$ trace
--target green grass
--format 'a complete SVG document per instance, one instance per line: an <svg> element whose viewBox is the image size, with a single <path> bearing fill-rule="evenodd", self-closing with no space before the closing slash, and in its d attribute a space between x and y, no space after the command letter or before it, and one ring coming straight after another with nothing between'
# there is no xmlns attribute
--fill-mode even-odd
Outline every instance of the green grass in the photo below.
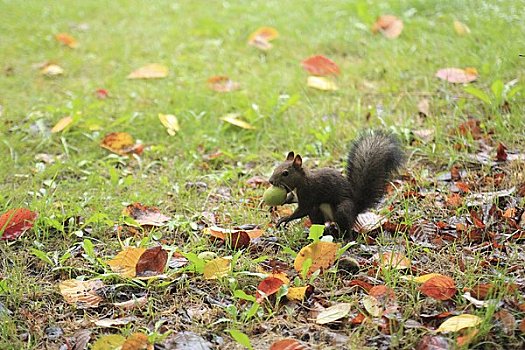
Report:
<svg viewBox="0 0 525 350"><path fill-rule="evenodd" d="M215 246L191 228L206 213L214 213L222 226L270 222L267 210L255 206L264 189L248 189L246 180L255 175L269 176L275 164L291 149L305 156L306 164L340 167L350 141L363 128L380 127L392 130L403 140L410 158L406 170L418 181L419 189L435 190L434 174L460 162L475 182L494 173L488 166L472 168L467 154L476 152L476 143L472 138L453 135L455 128L469 117L478 117L484 128L511 150L524 151L523 91L512 98L509 115L465 93L462 87L437 80L433 74L443 67L474 67L481 73L474 86L489 93L492 82L525 79L525 55L523 11L525 1L307 1L154 1L0 1L0 131L0 212L23 205L41 214L34 229L12 244L0 243L0 303L14 313L0 322L0 348L42 348L54 346L45 336L45 327L60 325L68 337L81 327L78 321L95 317L100 310L77 310L65 303L56 286L62 280L83 275L90 279L106 271L82 258L82 239L92 239L99 259L110 259L120 248L113 224L122 223L121 212L125 205L136 202L153 205L177 218L173 230L159 229L164 243L186 252L216 251L222 256L233 252ZM209 291L224 304L232 303L229 281L210 282L191 274L184 278L172 278L169 289L155 284L146 287L105 276L107 284L119 284L122 293L151 291L148 309L132 312L141 319L127 328L127 332L148 328L162 317L170 329L222 336L228 348L235 345L224 329L237 328L248 334L255 348L268 348L272 341L286 335L301 338L300 328L309 317L306 310L266 310L264 314L244 323L214 323L229 314L217 305L204 303L195 289ZM409 240L384 240L373 249L405 245L410 258L421 261L421 270L447 272L461 286L472 286L477 281L502 281L502 276L523 277L509 272L512 267L524 263L519 245L495 271L482 266L483 254L469 258L463 271L451 257L461 253L467 244L430 251ZM407 223L445 220L453 215L468 215L468 207L455 210L435 208L435 197L403 199L398 195L393 203L400 214L393 217ZM325 92L309 89L300 61L313 54L324 54L340 66L339 91ZM281 251L284 246L297 251L308 242L299 224L283 232L266 231L266 236L277 236L280 246L242 255L235 271L256 270L253 260L263 255L278 256L291 264L292 259ZM147 146L140 160L110 154L98 145L104 134L116 131L127 131ZM421 296L399 281L402 272L395 271L380 280L396 289L407 319L414 319L427 304L420 305ZM404 31L396 41L374 35L369 30L377 15L392 13L404 19ZM260 26L274 26L281 35L266 54L246 44L249 34ZM150 81L126 80L132 70L154 61L170 67L169 78ZM380 334L370 327L342 325L336 331L350 337L347 344L377 346L367 338ZM208 89L206 80L213 75L226 75L242 85L239 91L221 94ZM395 348L413 348L425 332L401 327L393 332ZM512 336L487 331L479 334L476 343L524 344L523 333ZM502 188L523 184L523 161L501 165L508 174ZM325 293L342 288L347 277L327 274L316 281L316 289ZM204 304L209 311L191 323L183 322L176 308ZM244 131L220 121L220 116L237 111L257 129ZM52 268L30 253L32 247L59 257L70 250L72 257ZM159 113L176 114L182 130L170 138L157 118ZM65 75L53 78L43 77L33 65L52 60L64 68ZM76 117L76 123L62 134L49 134L49 128L68 114ZM435 142L414 144L410 132L419 129L435 129ZM79 42L77 50L61 46L53 36L61 32L71 33ZM313 346L326 347L329 328L317 327L319 338L302 337ZM237 276L238 286L253 294L259 279ZM428 97L432 115L418 120L417 102ZM473 33L462 37L455 34L452 23L456 18L469 26ZM484 316L485 310L472 310L458 295L456 308ZM204 193L186 187L187 182L204 181L209 187ZM44 164L34 158L41 152L56 157L54 164ZM349 300L358 304L359 294L329 297L332 302ZM89 222L90 231L80 238L73 233L81 228L78 222ZM99 88L108 89L111 98L98 101L94 92ZM222 151L220 158L207 162L202 155ZM218 197L212 195L227 188L232 196ZM495 189L489 185L479 184L478 192ZM93 328L96 335L117 331ZM261 323L270 327L264 335L258 327ZM83 22L90 26L84 31L77 28ZM352 248L351 254L363 254L359 248ZM524 318L523 312L514 314L519 321ZM436 308L445 310L447 305L438 303ZM457 143L468 145L458 152Z"/></svg>

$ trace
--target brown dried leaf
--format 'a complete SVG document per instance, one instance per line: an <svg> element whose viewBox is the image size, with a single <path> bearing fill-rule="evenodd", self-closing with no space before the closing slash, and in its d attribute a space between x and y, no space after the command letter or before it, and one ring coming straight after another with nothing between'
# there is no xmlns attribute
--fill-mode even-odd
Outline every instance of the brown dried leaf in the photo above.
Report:
<svg viewBox="0 0 525 350"><path fill-rule="evenodd" d="M420 286L420 291L425 295L435 299L444 301L452 298L456 293L456 288L454 280L447 276L437 276L430 279Z"/></svg>
<svg viewBox="0 0 525 350"><path fill-rule="evenodd" d="M143 145L139 144L135 144L133 137L129 133L123 132L114 132L106 135L101 141L100 146L114 153L121 155L126 155L132 153L140 155L143 150Z"/></svg>
<svg viewBox="0 0 525 350"><path fill-rule="evenodd" d="M308 347L302 344L297 340L293 339L283 339L273 343L270 348L270 350L306 350L309 348Z"/></svg>
<svg viewBox="0 0 525 350"><path fill-rule="evenodd" d="M104 283L100 280L81 281L74 279L70 279L60 282L59 287L60 291L65 300L70 304L76 305L79 308L90 308L97 307L104 298L97 293L104 287Z"/></svg>
<svg viewBox="0 0 525 350"><path fill-rule="evenodd" d="M137 277L148 277L157 275L161 274L164 270L167 262L168 254L161 246L157 246L152 248L147 249L140 257L137 263L135 268Z"/></svg>
<svg viewBox="0 0 525 350"><path fill-rule="evenodd" d="M161 214L159 208L155 207L142 205L142 204L137 202L127 206L124 210L124 215L127 215L133 218L137 223L141 225L154 226L162 226L172 218Z"/></svg>
<svg viewBox="0 0 525 350"><path fill-rule="evenodd" d="M117 254L117 256L111 260L107 262L111 269L113 271L119 274L124 277L132 278L136 276L136 267L137 263L142 255L146 250L145 248L127 247L124 250Z"/></svg>
<svg viewBox="0 0 525 350"><path fill-rule="evenodd" d="M504 144L500 142L497 147L497 150L496 161L503 162L503 161L507 161L508 156L506 151L507 149L507 148Z"/></svg>
<svg viewBox="0 0 525 350"><path fill-rule="evenodd" d="M237 90L240 88L240 84L231 80L229 77L225 76L214 76L208 79L208 86L213 90L219 92L229 92Z"/></svg>

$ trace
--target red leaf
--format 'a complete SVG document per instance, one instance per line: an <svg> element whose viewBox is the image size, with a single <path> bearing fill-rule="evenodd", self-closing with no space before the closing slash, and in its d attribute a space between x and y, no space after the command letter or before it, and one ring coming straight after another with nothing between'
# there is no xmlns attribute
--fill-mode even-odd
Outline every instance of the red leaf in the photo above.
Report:
<svg viewBox="0 0 525 350"><path fill-rule="evenodd" d="M276 293L279 289L284 283L281 279L274 277L268 277L261 281L260 283L257 290L256 295L256 301L260 303L268 296L273 294Z"/></svg>
<svg viewBox="0 0 525 350"><path fill-rule="evenodd" d="M302 67L308 72L313 75L319 76L336 75L340 75L340 70L337 64L331 60L324 56L320 55L315 55L317 56L312 56L302 61Z"/></svg>
<svg viewBox="0 0 525 350"><path fill-rule="evenodd" d="M483 222L479 217L475 210L471 210L470 213L470 215L472 219L475 226L480 229L485 229L486 225Z"/></svg>
<svg viewBox="0 0 525 350"><path fill-rule="evenodd" d="M38 215L37 213L25 208L19 208L15 209L11 209L6 212L0 216L0 240L13 240L17 238L32 227L34 222Z"/></svg>
<svg viewBox="0 0 525 350"><path fill-rule="evenodd" d="M270 350L304 350L309 349L306 347L297 340L293 339L284 339L282 340L277 341L271 345Z"/></svg>
<svg viewBox="0 0 525 350"><path fill-rule="evenodd" d="M446 300L450 299L455 295L456 291L455 282L450 277L444 276L437 276L430 279L421 286L420 289L422 293L428 296L438 300Z"/></svg>
<svg viewBox="0 0 525 350"><path fill-rule="evenodd" d="M136 277L145 277L152 276L160 274L164 271L165 266L167 262L168 255L167 251L160 246L156 246L147 250L141 255L139 260L136 265Z"/></svg>
<svg viewBox="0 0 525 350"><path fill-rule="evenodd" d="M96 97L99 99L106 99L109 95L109 94L108 90L104 89L100 88L102 89L97 89L95 92Z"/></svg>

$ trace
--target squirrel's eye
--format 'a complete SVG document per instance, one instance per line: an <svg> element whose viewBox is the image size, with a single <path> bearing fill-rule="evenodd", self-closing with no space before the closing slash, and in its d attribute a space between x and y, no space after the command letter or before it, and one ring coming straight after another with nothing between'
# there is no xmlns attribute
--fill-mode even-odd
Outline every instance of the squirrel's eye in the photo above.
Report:
<svg viewBox="0 0 525 350"><path fill-rule="evenodd" d="M288 176L289 174L290 173L286 170L285 169L282 173L283 176Z"/></svg>

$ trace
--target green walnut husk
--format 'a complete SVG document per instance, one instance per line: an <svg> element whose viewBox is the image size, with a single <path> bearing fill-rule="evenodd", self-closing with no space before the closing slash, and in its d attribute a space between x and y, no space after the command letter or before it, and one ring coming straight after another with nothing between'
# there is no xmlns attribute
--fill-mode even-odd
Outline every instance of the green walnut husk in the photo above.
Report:
<svg viewBox="0 0 525 350"><path fill-rule="evenodd" d="M267 205L271 206L275 206L284 204L287 194L286 190L282 188L274 186L270 186L264 193L263 196L263 200Z"/></svg>

